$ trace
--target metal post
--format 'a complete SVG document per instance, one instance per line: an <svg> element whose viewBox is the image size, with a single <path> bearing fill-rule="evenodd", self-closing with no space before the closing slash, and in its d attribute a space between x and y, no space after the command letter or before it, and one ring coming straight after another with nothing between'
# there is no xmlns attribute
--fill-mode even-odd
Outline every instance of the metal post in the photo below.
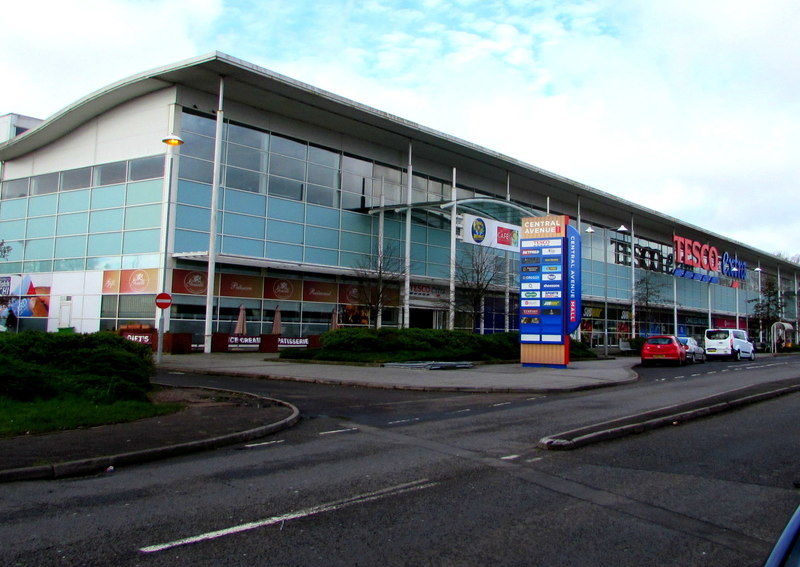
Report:
<svg viewBox="0 0 800 567"><path fill-rule="evenodd" d="M404 293L404 319L402 328L410 328L410 283L411 261L411 245L412 193L412 177L413 173L412 162L412 144L409 140L408 151L407 188L406 232L405 237L405 270Z"/></svg>
<svg viewBox="0 0 800 567"><path fill-rule="evenodd" d="M215 294L217 222L218 197L220 188L221 162L222 158L222 142L224 122L223 104L224 98L224 77L220 76L219 87L219 97L216 118L215 145L211 199L208 253L208 266L204 338L204 353L211 353L213 314L213 305Z"/></svg>
<svg viewBox="0 0 800 567"><path fill-rule="evenodd" d="M456 169L454 166L452 176L451 199L452 206L451 209L451 227L450 250L450 264L449 287L448 316L448 329L454 330L455 308L455 285L456 263L457 229L457 201L456 178Z"/></svg>

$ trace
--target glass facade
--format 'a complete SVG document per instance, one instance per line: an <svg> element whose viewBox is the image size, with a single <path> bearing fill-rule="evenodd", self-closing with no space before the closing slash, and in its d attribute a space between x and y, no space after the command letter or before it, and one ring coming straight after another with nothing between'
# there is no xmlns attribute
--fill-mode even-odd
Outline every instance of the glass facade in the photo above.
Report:
<svg viewBox="0 0 800 567"><path fill-rule="evenodd" d="M396 275L404 270L408 176L407 169L243 124L224 123L217 223L217 251L226 256L261 261L261 268L221 263L218 275L253 278L265 289L247 295L221 288L214 306L214 331L230 332L243 305L248 319L248 334L270 334L276 309L282 312L281 332L288 336L307 336L328 330L334 311L343 325L369 324L362 309L342 295L271 297L266 289L269 278L283 278L302 289L309 285L336 286L340 295L373 267L380 228L379 215L368 211L383 204L383 253L394 260ZM163 229L164 154L3 181L0 191L0 236L11 249L6 261L0 262L0 275L97 271L112 279L145 274L151 281L145 292L133 286L104 287L100 299L100 328L116 329L125 324L155 324L153 282L160 280L165 255ZM726 276L707 282L716 273L697 266L675 278L674 243L649 240L595 225L592 234L582 225L583 340L599 347L606 339L613 346L634 334L674 332L674 308L677 304L679 333L698 336L706 326L719 324L747 326L753 300L758 298L758 281L751 269L746 279ZM415 282L410 304L411 325L445 327L450 271L450 218L437 204L451 199L451 182L418 171L412 176L411 274ZM187 258L208 251L215 126L215 118L186 111L181 114L181 135L185 142L175 160L177 168L172 252L187 256L173 265L175 273L204 271L204 264ZM477 330L479 323L473 312L483 309L485 332L503 331L507 327L505 286L510 287L510 329L517 329L519 255L487 248L497 267L492 289L481 307L470 306L466 282L458 282L456 327ZM171 331L193 333L199 343L205 321L205 297L172 283ZM646 279L651 293L645 306L636 296L636 329L632 329L634 295ZM400 325L399 301L383 310L383 325ZM489 192L459 185L457 198L497 197ZM457 262L469 257L471 245L457 241ZM796 301L788 301L785 318L797 319ZM797 284L784 277L780 286L789 293ZM279 267L263 268L264 259ZM296 272L285 264L298 264Z"/></svg>

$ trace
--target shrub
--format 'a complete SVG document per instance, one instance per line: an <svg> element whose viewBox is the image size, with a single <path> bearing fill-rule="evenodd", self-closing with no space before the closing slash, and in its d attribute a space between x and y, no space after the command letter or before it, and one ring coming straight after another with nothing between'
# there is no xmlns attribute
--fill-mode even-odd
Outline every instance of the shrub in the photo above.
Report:
<svg viewBox="0 0 800 567"><path fill-rule="evenodd" d="M37 399L47 399L63 395L86 398L97 403L109 403L120 400L145 401L153 368L152 352L149 346L129 341L110 332L102 332L90 334L48 333L37 331L27 331L20 333L4 333L0 335L0 396L26 401Z"/></svg>

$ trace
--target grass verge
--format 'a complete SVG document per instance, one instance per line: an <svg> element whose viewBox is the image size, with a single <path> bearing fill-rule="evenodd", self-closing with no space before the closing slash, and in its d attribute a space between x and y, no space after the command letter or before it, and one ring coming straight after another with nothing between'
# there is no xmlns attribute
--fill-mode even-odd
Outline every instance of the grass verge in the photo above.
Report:
<svg viewBox="0 0 800 567"><path fill-rule="evenodd" d="M23 402L0 397L0 437L9 437L18 435L42 433L133 421L144 418L170 414L181 410L184 406L179 403L155 404L149 402L131 401L119 401L108 404L97 404L90 401L76 398L59 398L46 400Z"/></svg>

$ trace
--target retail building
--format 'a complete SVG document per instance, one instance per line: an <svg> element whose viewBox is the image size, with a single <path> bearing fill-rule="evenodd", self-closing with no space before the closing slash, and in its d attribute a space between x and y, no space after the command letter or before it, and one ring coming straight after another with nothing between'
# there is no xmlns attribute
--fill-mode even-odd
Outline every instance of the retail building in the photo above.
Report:
<svg viewBox="0 0 800 567"><path fill-rule="evenodd" d="M479 247L471 239L473 221L480 219L511 236L523 217L567 214L582 236L582 339L595 346L657 331L693 335L713 326L759 329L752 308L767 281L776 282L785 302L782 319L797 327L797 264L481 147L341 97L218 52L138 74L90 94L42 122L10 114L0 118L0 237L9 248L0 265L0 295L11 296L12 330L72 328L82 332L161 323L154 299L160 291L173 295L165 326L172 332L192 333L195 344L207 343L210 333L233 333L240 313L245 312L245 337L271 334L278 314L281 335L306 338L338 325L380 325L471 329L495 332L519 328L519 253L514 242ZM380 305L366 289L380 277L390 284ZM161 143L174 134L184 143L176 147Z"/></svg>

